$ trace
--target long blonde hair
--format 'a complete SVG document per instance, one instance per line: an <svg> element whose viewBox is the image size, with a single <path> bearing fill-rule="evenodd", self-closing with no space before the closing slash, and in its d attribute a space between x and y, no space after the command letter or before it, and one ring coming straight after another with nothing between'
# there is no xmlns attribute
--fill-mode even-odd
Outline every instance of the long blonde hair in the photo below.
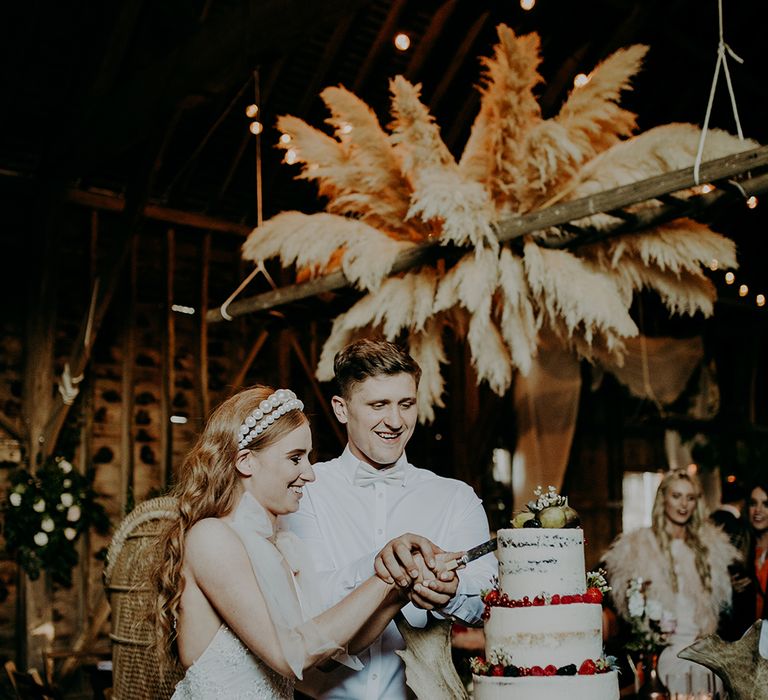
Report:
<svg viewBox="0 0 768 700"><path fill-rule="evenodd" d="M195 523L205 518L218 518L229 514L237 504L242 488L236 466L240 428L244 421L275 390L266 386L256 386L242 391L223 402L213 411L195 445L187 455L177 475L177 481L171 493L177 498L179 517L168 526L160 541L160 560L153 576L153 583L157 593L154 616L156 642L161 662L167 662L177 658L176 637L176 624L184 583L182 568L184 559L186 534ZM308 421L300 410L291 410L277 420L247 445L246 449L258 451L266 448Z"/></svg>
<svg viewBox="0 0 768 700"><path fill-rule="evenodd" d="M701 485L699 479L684 469L677 469L669 472L664 476L657 490L652 511L652 530L668 563L670 579L674 591L678 592L678 583L671 548L671 538L666 529L665 499L674 481L687 481L692 485L697 499L696 506L690 518L685 526L685 542L694 552L696 568L703 586L708 591L712 591L711 571L708 559L709 550L701 538L701 529L705 519Z"/></svg>

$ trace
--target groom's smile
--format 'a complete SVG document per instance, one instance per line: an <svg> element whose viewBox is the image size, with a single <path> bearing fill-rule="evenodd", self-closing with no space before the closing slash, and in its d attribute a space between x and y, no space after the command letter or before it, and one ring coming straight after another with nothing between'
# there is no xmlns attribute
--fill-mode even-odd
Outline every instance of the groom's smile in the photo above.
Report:
<svg viewBox="0 0 768 700"><path fill-rule="evenodd" d="M334 397L334 409L339 420L346 425L350 450L354 456L376 468L385 468L394 464L404 452L405 447L413 432L417 418L416 393L416 382L411 374L400 373L392 375L382 375L368 378L352 385L348 398Z"/></svg>

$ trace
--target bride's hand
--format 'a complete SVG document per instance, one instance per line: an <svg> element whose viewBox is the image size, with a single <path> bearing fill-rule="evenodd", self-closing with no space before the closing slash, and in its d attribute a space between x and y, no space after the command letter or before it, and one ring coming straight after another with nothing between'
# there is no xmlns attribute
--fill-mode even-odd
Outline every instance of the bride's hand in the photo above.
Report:
<svg viewBox="0 0 768 700"><path fill-rule="evenodd" d="M415 552L419 552L423 562L430 568L437 567L437 558L443 551L426 538L410 533L406 533L388 542L377 555L374 562L374 567L376 575L387 583L395 583L402 588L407 588L423 574L414 557Z"/></svg>
<svg viewBox="0 0 768 700"><path fill-rule="evenodd" d="M426 565L421 555L417 552L413 556L421 574L408 591L408 597L413 604L422 609L429 610L442 607L447 604L456 593L458 586L459 580L455 570L445 570L445 562L453 560L442 556L446 553L436 555L435 568L437 569L438 575ZM455 559L455 555L448 554Z"/></svg>

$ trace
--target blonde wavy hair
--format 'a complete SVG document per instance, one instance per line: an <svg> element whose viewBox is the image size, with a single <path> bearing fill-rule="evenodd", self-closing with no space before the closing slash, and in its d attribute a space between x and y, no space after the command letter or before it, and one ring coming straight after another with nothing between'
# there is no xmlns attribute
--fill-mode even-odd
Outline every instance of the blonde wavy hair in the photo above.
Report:
<svg viewBox="0 0 768 700"><path fill-rule="evenodd" d="M664 476L657 490L652 510L652 530L668 562L669 573L673 591L678 592L678 583L671 548L671 538L666 529L667 518L665 512L665 499L674 482L679 481L686 481L692 485L697 499L696 506L692 515L685 526L685 542L694 552L696 568L703 586L708 591L712 591L711 571L708 559L709 551L701 536L705 515L702 497L702 491L699 479L682 468L669 472Z"/></svg>
<svg viewBox="0 0 768 700"><path fill-rule="evenodd" d="M160 540L160 559L153 575L153 583L156 593L154 611L155 642L162 665L178 658L176 642L176 621L184 588L183 566L186 534L195 523L205 518L218 518L229 514L236 505L243 489L236 466L240 428L246 417L258 408L260 403L274 393L274 388L258 385L242 391L226 400L213 411L195 445L187 455L177 475L177 481L170 495L175 496L178 504L178 518L169 525ZM278 419L244 448L257 451L267 448L306 422L306 417L300 410L291 410Z"/></svg>

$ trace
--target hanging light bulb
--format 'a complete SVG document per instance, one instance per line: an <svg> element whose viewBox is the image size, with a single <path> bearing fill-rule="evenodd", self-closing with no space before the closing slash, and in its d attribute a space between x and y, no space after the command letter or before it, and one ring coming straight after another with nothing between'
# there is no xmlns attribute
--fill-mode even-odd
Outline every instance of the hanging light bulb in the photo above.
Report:
<svg viewBox="0 0 768 700"><path fill-rule="evenodd" d="M756 297L756 303L758 307L762 307L765 305L766 299L764 295L759 293Z"/></svg>
<svg viewBox="0 0 768 700"><path fill-rule="evenodd" d="M263 130L263 126L260 121L255 121L250 124L249 129L252 134L256 135L260 134Z"/></svg>
<svg viewBox="0 0 768 700"><path fill-rule="evenodd" d="M290 143L292 139L291 135L287 133L282 133L279 139L280 143L286 144Z"/></svg>
<svg viewBox="0 0 768 700"><path fill-rule="evenodd" d="M716 188L711 184L705 184L701 186L701 190L702 194L707 194L713 191Z"/></svg>
<svg viewBox="0 0 768 700"><path fill-rule="evenodd" d="M246 107L245 112L247 117L252 119L255 118L258 113L259 109L258 105L254 104L250 104Z"/></svg>
<svg viewBox="0 0 768 700"><path fill-rule="evenodd" d="M401 51L406 51L410 47L411 43L410 37L406 34L401 32L395 36L394 40L394 44L397 49Z"/></svg>
<svg viewBox="0 0 768 700"><path fill-rule="evenodd" d="M734 273L729 271L725 275L725 280L726 284L730 285L734 283L735 279L735 277Z"/></svg>
<svg viewBox="0 0 768 700"><path fill-rule="evenodd" d="M742 284L739 288L739 292L738 292L740 297L745 297L749 293L749 289L747 285L746 284Z"/></svg>
<svg viewBox="0 0 768 700"><path fill-rule="evenodd" d="M709 268L712 272L717 271L719 264L717 259L712 259L709 264Z"/></svg>
<svg viewBox="0 0 768 700"><path fill-rule="evenodd" d="M290 165L294 164L297 160L298 156L295 149L291 148L286 151L285 156L285 162Z"/></svg>
<svg viewBox="0 0 768 700"><path fill-rule="evenodd" d="M520 5L523 10L528 11L532 9L535 5L536 0L520 0Z"/></svg>
<svg viewBox="0 0 768 700"><path fill-rule="evenodd" d="M584 73L578 73L574 78L574 86L577 88L583 87L585 85L590 81L590 77Z"/></svg>
<svg viewBox="0 0 768 700"><path fill-rule="evenodd" d="M758 203L758 199L757 197L753 195L748 198L746 202L748 208L750 209L754 209L757 207Z"/></svg>

